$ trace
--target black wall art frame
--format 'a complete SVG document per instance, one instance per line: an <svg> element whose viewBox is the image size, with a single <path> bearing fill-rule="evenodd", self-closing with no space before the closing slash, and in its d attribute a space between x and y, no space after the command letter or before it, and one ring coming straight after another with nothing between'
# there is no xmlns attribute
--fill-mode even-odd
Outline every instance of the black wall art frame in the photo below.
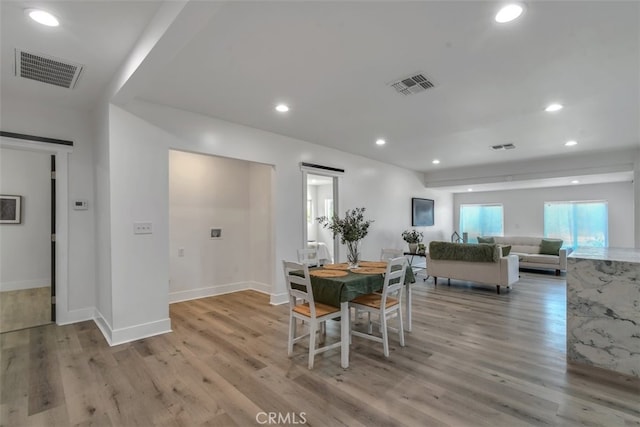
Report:
<svg viewBox="0 0 640 427"><path fill-rule="evenodd" d="M412 198L412 226L434 226L434 200L429 199L417 198Z"/></svg>

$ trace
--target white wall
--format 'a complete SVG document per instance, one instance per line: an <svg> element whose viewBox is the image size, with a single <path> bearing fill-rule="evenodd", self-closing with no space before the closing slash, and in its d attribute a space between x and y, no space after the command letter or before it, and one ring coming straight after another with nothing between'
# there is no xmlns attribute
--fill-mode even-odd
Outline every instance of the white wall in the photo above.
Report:
<svg viewBox="0 0 640 427"><path fill-rule="evenodd" d="M65 313L58 312L57 321L62 323L90 319L93 315L95 296L95 250L94 217L95 213L93 167L93 132L91 116L87 112L64 108L57 105L48 105L42 102L19 98L13 98L2 95L0 108L2 112L0 127L5 131L74 141L73 151L68 155L68 187L62 193L68 195L69 203L75 199L87 199L89 204L89 210L85 211L68 210L68 224L62 224L67 231L68 248L58 248L58 254L63 260L68 268L67 283L57 283L58 288L67 300L58 307L65 306ZM67 160L58 163L66 166Z"/></svg>
<svg viewBox="0 0 640 427"><path fill-rule="evenodd" d="M247 265L258 263L262 265L263 271L269 271L271 264L264 261L269 259L266 245L270 245L270 179L271 167L244 161L171 150L169 154L169 174L170 178L169 195L170 263L170 301L176 301L214 295L253 287L252 269ZM210 239L210 228L222 228L222 239ZM183 256L179 254L182 248Z"/></svg>
<svg viewBox="0 0 640 427"><path fill-rule="evenodd" d="M296 251L302 240L302 187L303 183L300 162L311 162L346 169L345 175L340 178L340 211L360 206L367 207L367 217L376 220L363 244L363 258L378 259L381 247L404 247L400 233L411 225L411 197L423 197L436 199L436 226L422 228L430 239L448 237L452 230L452 195L423 188L421 174L332 149L168 107L137 101L126 106L130 111L152 123L147 132L155 135L132 137L136 130L130 128L136 120L121 109L110 118L128 140L126 144L121 144L122 155L132 159L125 172L132 182L136 182L147 173L149 159L166 153L169 148L202 153L274 165L275 171L273 181L274 255L270 272L266 274L261 267L251 265L252 275L271 286L272 302L284 302L285 286L281 271L281 259L297 259ZM141 269L139 263L133 262L137 257L130 246L112 240L112 253L119 252L132 268ZM150 180L144 179L148 186L147 190L168 201L168 192L162 179ZM148 159L136 158L132 152L141 139L152 139L153 143L145 144ZM151 269L163 269L161 257L145 267ZM163 201L137 200L150 210L155 202L161 207ZM123 207L123 220L131 224L135 217ZM174 135L173 137L157 137L160 127ZM128 190L112 185L112 195ZM168 222L156 224L159 229L168 228ZM122 170L111 165L113 172Z"/></svg>
<svg viewBox="0 0 640 427"><path fill-rule="evenodd" d="M107 326L106 337L113 344L170 331L170 322L168 314L169 250L168 220L169 216L168 196L169 192L168 147L170 139L166 133L125 112L119 108L111 106L109 112L109 170L110 240L112 320ZM150 222L154 231L150 234L134 234L134 222Z"/></svg>
<svg viewBox="0 0 640 427"><path fill-rule="evenodd" d="M609 247L634 247L634 195L633 184L629 182L591 185L578 185L567 187L558 187L534 189L485 192L459 193L454 196L454 211L456 228L459 223L459 204L486 203L502 203L504 208L504 236L543 236L543 203L550 201L607 200L609 209Z"/></svg>
<svg viewBox="0 0 640 427"><path fill-rule="evenodd" d="M0 194L22 196L21 206L22 212L20 224L0 224L0 291L6 291L51 286L51 202L50 155L39 152L1 148L0 153Z"/></svg>
<svg viewBox="0 0 640 427"><path fill-rule="evenodd" d="M242 249L245 258L244 268L248 264L252 265L250 278L252 282L251 288L269 293L271 290L271 285L263 279L279 274L280 270L274 271L275 260L274 255L274 238L273 195L274 189L273 184L274 166L255 163L250 163L249 208L249 225L250 237L248 245Z"/></svg>

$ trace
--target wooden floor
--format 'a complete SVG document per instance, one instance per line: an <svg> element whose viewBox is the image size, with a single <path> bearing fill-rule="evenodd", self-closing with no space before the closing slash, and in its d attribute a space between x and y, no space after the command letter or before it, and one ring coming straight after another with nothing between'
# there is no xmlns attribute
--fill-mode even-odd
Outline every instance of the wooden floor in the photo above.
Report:
<svg viewBox="0 0 640 427"><path fill-rule="evenodd" d="M10 331L48 324L51 322L51 287L36 288L20 290L0 292L0 333Z"/></svg>
<svg viewBox="0 0 640 427"><path fill-rule="evenodd" d="M316 356L315 369L308 371L305 343L296 346L293 359L286 358L287 306L269 306L267 296L250 291L170 305L174 332L110 348L92 321L62 327L52 325L1 334L0 424L8 426L96 425L101 426L199 425L230 426L268 425L269 413L282 425L349 426L513 426L536 425L640 426L640 387L638 381L614 375L568 370L565 360L565 288L564 279L525 273L512 292L496 295L494 287L473 286L455 281L448 288L419 280L414 289L414 330L406 336L407 347L401 349L392 335L390 359L383 358L381 345L354 337L349 370L340 369L339 349ZM337 322L328 325L328 339L340 333Z"/></svg>

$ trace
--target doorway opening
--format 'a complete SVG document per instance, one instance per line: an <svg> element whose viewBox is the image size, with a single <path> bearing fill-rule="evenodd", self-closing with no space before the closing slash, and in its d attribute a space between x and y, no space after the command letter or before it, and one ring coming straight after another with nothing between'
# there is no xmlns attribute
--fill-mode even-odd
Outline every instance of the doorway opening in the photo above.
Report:
<svg viewBox="0 0 640 427"><path fill-rule="evenodd" d="M56 266L55 247L56 211L55 155L41 152L6 148L1 148L1 177L0 192L3 196L3 215L0 227L0 261L3 266L0 276L0 332L8 332L47 324L56 320L55 301L55 288ZM4 201L11 204L8 211L4 209Z"/></svg>
<svg viewBox="0 0 640 427"><path fill-rule="evenodd" d="M303 205L304 216L303 223L303 248L309 248L318 250L318 259L320 263L334 263L339 259L339 248L338 239L334 239L331 231L325 228L319 223L318 218L323 217L331 218L338 210L338 176L324 174L313 171L303 171L303 186L304 190Z"/></svg>

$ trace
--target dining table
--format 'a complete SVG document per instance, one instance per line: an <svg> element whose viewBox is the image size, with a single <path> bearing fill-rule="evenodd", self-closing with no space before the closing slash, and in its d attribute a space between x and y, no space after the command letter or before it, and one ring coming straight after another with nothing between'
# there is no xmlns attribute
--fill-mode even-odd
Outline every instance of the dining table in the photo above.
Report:
<svg viewBox="0 0 640 427"><path fill-rule="evenodd" d="M358 296L383 290L384 282L384 275L386 271L386 261L361 261L358 268L349 268L348 263L331 264L309 269L311 284L315 301L341 308L341 365L344 369L349 367L350 317L349 302ZM411 266L406 266L405 285L406 300L405 309L407 317L407 331L411 331L411 284L416 282Z"/></svg>

